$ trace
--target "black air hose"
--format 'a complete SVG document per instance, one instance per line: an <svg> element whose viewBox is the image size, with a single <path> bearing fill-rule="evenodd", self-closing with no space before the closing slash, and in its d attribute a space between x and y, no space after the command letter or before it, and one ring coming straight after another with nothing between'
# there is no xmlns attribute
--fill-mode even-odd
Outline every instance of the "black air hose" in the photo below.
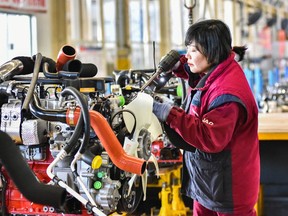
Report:
<svg viewBox="0 0 288 216"><path fill-rule="evenodd" d="M25 198L32 202L57 208L62 208L65 201L66 194L66 190L58 186L48 185L40 182L30 168L27 162L22 155L20 151L7 133L0 131L1 148L0 155L0 159L8 174L21 193L23 194Z"/></svg>
<svg viewBox="0 0 288 216"><path fill-rule="evenodd" d="M6 196L7 182L4 176L0 170L0 180L2 183L2 187L0 191L1 191L1 214L2 216L6 216L7 215L6 200ZM0 165L0 169L1 171L2 164Z"/></svg>
<svg viewBox="0 0 288 216"><path fill-rule="evenodd" d="M78 144L77 143L80 138L81 132L82 134L83 125L84 121L83 123L83 117L84 116L80 115L79 119L75 127L74 131L72 135L67 143L67 145L65 147L65 151L69 154L76 145L74 144Z"/></svg>
<svg viewBox="0 0 288 216"><path fill-rule="evenodd" d="M66 122L66 114L67 110L62 109L53 110L49 110L42 108L39 99L35 93L32 100L29 105L30 111L34 116L40 119L48 121L55 121ZM82 115L81 115L76 125L75 130L65 148L66 152L69 153L77 142L81 134L83 126L83 119Z"/></svg>
<svg viewBox="0 0 288 216"><path fill-rule="evenodd" d="M74 87L68 86L61 92L61 95L65 97L66 96L71 95L75 97L79 104L81 108L81 114L83 118L84 124L84 134L83 141L79 149L79 151L82 155L85 152L87 144L89 143L90 133L90 122L89 109L87 103L87 102L81 93L76 89Z"/></svg>
<svg viewBox="0 0 288 216"><path fill-rule="evenodd" d="M33 97L29 105L30 112L36 117L47 121L55 121L66 122L66 114L67 110L63 109L45 110L47 109L42 108L38 98L36 94L33 94Z"/></svg>

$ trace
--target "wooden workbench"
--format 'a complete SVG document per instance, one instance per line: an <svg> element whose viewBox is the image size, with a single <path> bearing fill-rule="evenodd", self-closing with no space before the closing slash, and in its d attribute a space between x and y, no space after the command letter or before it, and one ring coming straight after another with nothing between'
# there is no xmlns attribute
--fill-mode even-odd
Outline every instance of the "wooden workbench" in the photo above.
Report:
<svg viewBox="0 0 288 216"><path fill-rule="evenodd" d="M288 113L259 113L259 124L258 128L259 140L288 140Z"/></svg>
<svg viewBox="0 0 288 216"><path fill-rule="evenodd" d="M272 216L279 215L277 216L287 215L288 209L288 156L287 158L288 150L288 113L260 113L259 116L259 128L258 126L260 156L261 168L261 176L260 180L261 184L262 204L260 207L261 211L267 216Z"/></svg>

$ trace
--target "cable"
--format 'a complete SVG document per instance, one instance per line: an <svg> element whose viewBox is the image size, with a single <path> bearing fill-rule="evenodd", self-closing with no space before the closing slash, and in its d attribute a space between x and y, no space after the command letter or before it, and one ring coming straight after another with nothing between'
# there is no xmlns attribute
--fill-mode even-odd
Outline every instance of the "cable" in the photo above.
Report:
<svg viewBox="0 0 288 216"><path fill-rule="evenodd" d="M75 167L77 161L81 159L82 155L85 151L85 148L89 141L90 133L90 118L87 104L85 100L82 96L81 93L74 88L72 87L67 87L62 91L61 95L64 96L70 94L74 96L77 100L79 102L81 109L81 114L79 119L77 123L77 125L79 121L83 121L81 117L83 117L85 130L84 133L83 140L80 147L78 151L75 155L73 160L70 165L72 172L76 178L78 182L88 198L88 199L93 206L97 206L94 200L82 181Z"/></svg>
<svg viewBox="0 0 288 216"><path fill-rule="evenodd" d="M75 154L75 155L73 160L70 165L71 170L84 192L88 198L88 199L91 203L92 205L97 206L97 205L89 192L82 180L77 172L76 167L76 165L77 161L81 159L82 155L79 151Z"/></svg>
<svg viewBox="0 0 288 216"><path fill-rule="evenodd" d="M128 112L129 113L133 116L134 120L134 124L129 137L127 138L132 139L134 133L136 128L136 124L137 120L136 122L136 117L134 113L132 111L128 110L121 110L117 112L111 117L111 122L113 122L114 118L118 115L124 112Z"/></svg>
<svg viewBox="0 0 288 216"><path fill-rule="evenodd" d="M85 148L89 141L90 135L90 120L89 111L87 103L81 94L76 88L69 86L62 91L61 95L64 96L70 95L74 96L77 100L81 108L81 115L83 115L84 127L84 132L83 141L79 149L79 153L83 154L85 152Z"/></svg>
<svg viewBox="0 0 288 216"><path fill-rule="evenodd" d="M63 148L57 155L55 159L50 163L46 170L47 175L54 181L56 181L58 185L65 189L69 193L79 201L87 208L90 207L93 212L100 216L106 216L104 213L95 206L91 206L91 203L83 197L72 188L68 185L62 180L57 177L53 172L52 174L52 170L57 163L61 160L63 160L67 155L67 153Z"/></svg>
<svg viewBox="0 0 288 216"><path fill-rule="evenodd" d="M74 146L75 142L76 144L79 139L83 128L83 117L84 116L80 115L79 119L76 125L73 133L72 134L72 135L67 143L67 145L65 146L65 150L67 153L71 153L70 152Z"/></svg>

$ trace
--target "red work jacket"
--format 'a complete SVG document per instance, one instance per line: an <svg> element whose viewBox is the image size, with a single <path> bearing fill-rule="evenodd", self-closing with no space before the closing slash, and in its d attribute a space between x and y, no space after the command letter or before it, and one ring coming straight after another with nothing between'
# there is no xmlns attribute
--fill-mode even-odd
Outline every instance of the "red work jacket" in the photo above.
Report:
<svg viewBox="0 0 288 216"><path fill-rule="evenodd" d="M191 85L196 81L192 78L196 76L185 69L185 57L181 58L182 66L174 73L180 77L189 79L189 83L192 87L188 102L186 111L177 107L173 107L170 112L166 121L166 124L179 135L184 141L188 147L194 146L196 151L184 151L182 183L182 192L186 195L194 199L207 208L217 212L236 213L241 213L253 208L257 201L260 177L259 141L258 140L258 109L252 92L241 67L234 59L235 54L233 52L228 59L218 65L206 75L201 78L196 87ZM174 140L174 145L177 146Z"/></svg>

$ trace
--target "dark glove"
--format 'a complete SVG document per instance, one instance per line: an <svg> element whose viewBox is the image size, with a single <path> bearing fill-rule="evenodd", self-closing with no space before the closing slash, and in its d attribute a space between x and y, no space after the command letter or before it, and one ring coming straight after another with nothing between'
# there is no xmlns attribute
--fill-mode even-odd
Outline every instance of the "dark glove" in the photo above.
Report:
<svg viewBox="0 0 288 216"><path fill-rule="evenodd" d="M156 101L153 101L153 112L160 121L165 122L171 109L172 109L172 106L170 104L166 103L160 103Z"/></svg>

